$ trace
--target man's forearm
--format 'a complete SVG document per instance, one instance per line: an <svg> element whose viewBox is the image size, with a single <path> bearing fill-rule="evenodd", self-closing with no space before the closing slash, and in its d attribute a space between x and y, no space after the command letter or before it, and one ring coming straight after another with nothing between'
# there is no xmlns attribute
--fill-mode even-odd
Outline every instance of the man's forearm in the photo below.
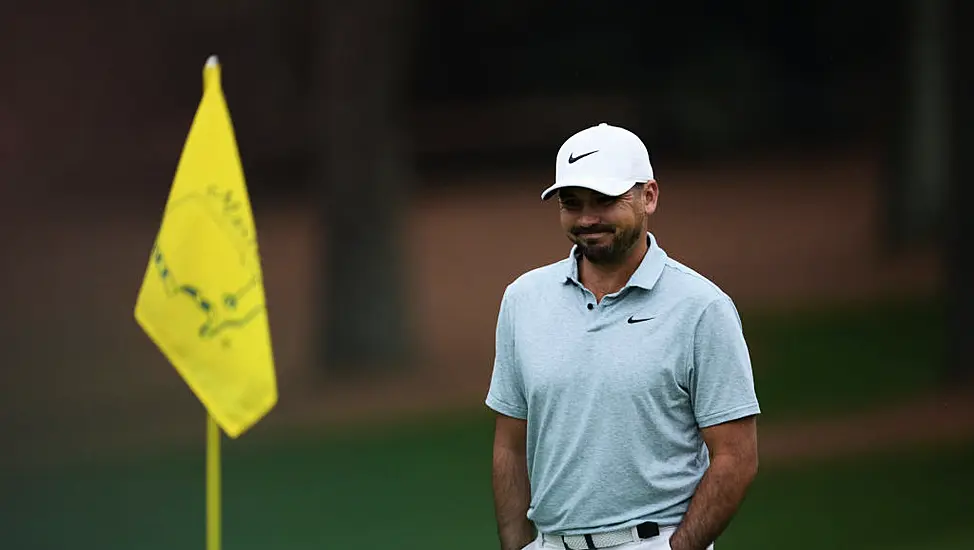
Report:
<svg viewBox="0 0 974 550"><path fill-rule="evenodd" d="M501 448L494 451L493 462L493 489L495 508L495 513L502 550L520 550L534 539L534 528L526 516L530 501L530 486L527 474L527 463L524 454Z"/></svg>
<svg viewBox="0 0 974 550"><path fill-rule="evenodd" d="M698 486L683 520L670 539L670 547L674 550L705 550L726 528L739 507L756 473L756 461L744 460L726 456L715 456Z"/></svg>

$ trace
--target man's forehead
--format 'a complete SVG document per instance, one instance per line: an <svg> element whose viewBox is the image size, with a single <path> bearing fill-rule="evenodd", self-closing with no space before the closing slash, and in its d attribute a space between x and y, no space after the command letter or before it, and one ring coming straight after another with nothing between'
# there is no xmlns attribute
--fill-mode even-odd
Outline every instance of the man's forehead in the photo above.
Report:
<svg viewBox="0 0 974 550"><path fill-rule="evenodd" d="M565 187L558 190L558 196L562 199L571 198L584 199L593 198L597 199L611 196L590 189L581 187ZM625 192L624 194L618 196L624 196Z"/></svg>

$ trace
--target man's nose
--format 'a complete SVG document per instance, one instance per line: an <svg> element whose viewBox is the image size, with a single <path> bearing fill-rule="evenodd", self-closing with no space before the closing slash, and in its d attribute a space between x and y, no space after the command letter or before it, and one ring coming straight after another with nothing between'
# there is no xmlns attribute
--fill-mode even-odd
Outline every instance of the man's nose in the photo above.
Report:
<svg viewBox="0 0 974 550"><path fill-rule="evenodd" d="M598 214L587 209L585 209L579 217L578 221L579 225L586 226L592 226L597 225L601 222L601 218Z"/></svg>

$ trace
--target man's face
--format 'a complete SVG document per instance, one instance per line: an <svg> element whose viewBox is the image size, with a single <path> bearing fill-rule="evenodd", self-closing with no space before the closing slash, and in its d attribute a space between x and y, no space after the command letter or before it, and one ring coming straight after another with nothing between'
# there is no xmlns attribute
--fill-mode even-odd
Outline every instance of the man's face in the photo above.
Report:
<svg viewBox="0 0 974 550"><path fill-rule="evenodd" d="M632 188L624 194L617 197L609 196L584 188L562 188L558 194L561 224L569 239L576 244L582 255L594 264L608 265L622 262L639 239L643 238L647 229L646 218L656 210L657 182L651 181Z"/></svg>

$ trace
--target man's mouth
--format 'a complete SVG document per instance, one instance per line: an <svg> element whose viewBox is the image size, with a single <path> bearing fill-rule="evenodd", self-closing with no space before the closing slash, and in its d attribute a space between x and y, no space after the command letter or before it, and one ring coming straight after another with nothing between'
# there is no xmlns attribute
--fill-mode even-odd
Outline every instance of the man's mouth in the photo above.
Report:
<svg viewBox="0 0 974 550"><path fill-rule="evenodd" d="M575 235L581 238L587 238L591 239L598 238L608 235L612 234L611 228L598 227L600 228L587 228L583 230L575 231Z"/></svg>

